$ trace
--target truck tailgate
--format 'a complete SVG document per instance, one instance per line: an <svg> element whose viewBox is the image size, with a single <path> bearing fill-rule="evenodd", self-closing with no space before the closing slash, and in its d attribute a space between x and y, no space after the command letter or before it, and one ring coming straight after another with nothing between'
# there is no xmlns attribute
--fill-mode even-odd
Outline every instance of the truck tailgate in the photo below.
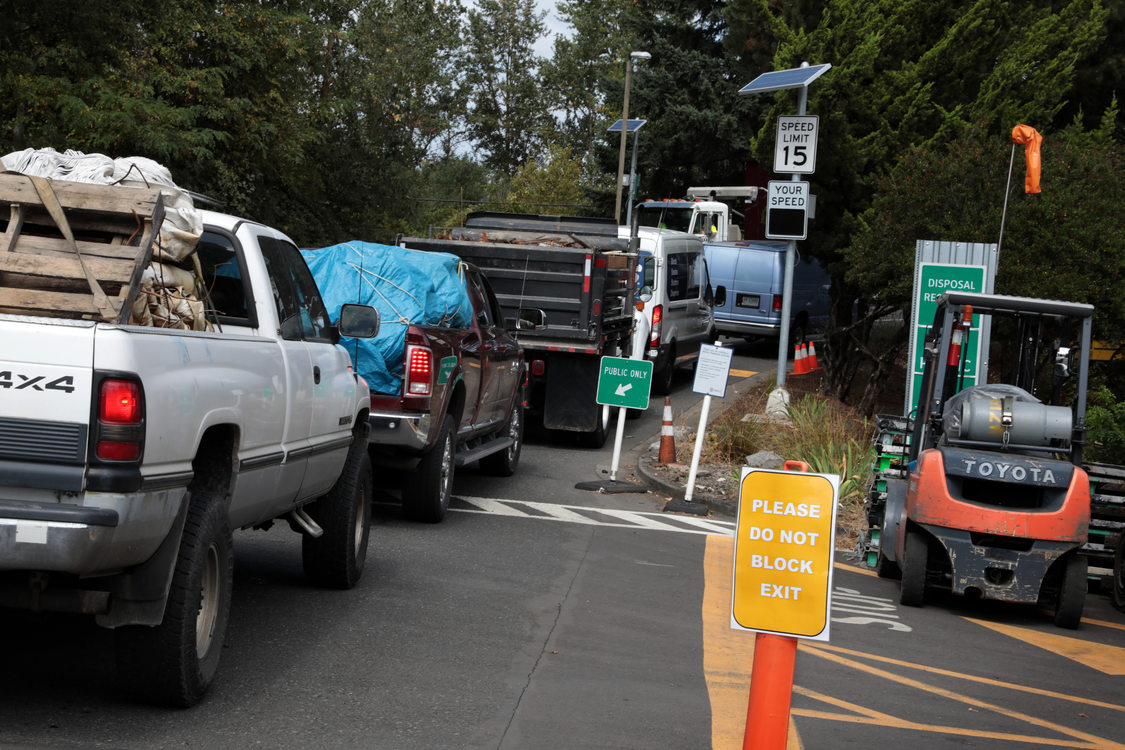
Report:
<svg viewBox="0 0 1125 750"><path fill-rule="evenodd" d="M0 317L0 457L30 460L55 460L81 462L85 459L86 431L90 415L94 337L94 323L47 321L28 322Z"/></svg>

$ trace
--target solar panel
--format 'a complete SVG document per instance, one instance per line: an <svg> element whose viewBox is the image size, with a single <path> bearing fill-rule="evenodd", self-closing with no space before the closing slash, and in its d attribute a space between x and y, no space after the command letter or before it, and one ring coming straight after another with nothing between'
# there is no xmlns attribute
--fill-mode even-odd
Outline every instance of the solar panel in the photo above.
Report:
<svg viewBox="0 0 1125 750"><path fill-rule="evenodd" d="M739 94L755 94L808 86L813 81L831 68L831 64L826 63L811 66L764 73L760 75L740 90Z"/></svg>
<svg viewBox="0 0 1125 750"><path fill-rule="evenodd" d="M628 122L628 127L626 132L631 133L638 131L647 121L642 119L630 119ZM620 132L622 128L622 120L620 119L608 128L608 132Z"/></svg>

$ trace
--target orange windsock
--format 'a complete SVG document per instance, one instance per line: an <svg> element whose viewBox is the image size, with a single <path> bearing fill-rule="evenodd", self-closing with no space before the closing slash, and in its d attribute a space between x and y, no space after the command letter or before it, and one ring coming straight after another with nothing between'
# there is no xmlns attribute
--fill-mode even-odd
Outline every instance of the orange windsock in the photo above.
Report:
<svg viewBox="0 0 1125 750"><path fill-rule="evenodd" d="M1025 145L1026 170L1025 181L1025 194L1040 193L1040 173L1041 167L1040 146L1042 142L1042 137L1038 131L1031 126L1020 124L1013 128L1012 135L1013 143Z"/></svg>

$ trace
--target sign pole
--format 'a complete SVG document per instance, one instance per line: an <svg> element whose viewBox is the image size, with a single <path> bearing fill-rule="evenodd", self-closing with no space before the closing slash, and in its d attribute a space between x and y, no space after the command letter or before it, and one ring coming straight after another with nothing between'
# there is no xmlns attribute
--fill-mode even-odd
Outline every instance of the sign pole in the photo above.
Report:
<svg viewBox="0 0 1125 750"><path fill-rule="evenodd" d="M617 480L617 473L619 465L624 432L626 409L623 407L619 407L616 434L610 476L610 481L615 483Z"/></svg>
<svg viewBox="0 0 1125 750"><path fill-rule="evenodd" d="M709 394L704 396L693 452L684 499L686 503L691 503L701 452L702 444L708 417L712 396Z"/></svg>
<svg viewBox="0 0 1125 750"><path fill-rule="evenodd" d="M786 750L797 645L796 637L761 632L756 635L743 750Z"/></svg>
<svg viewBox="0 0 1125 750"><path fill-rule="evenodd" d="M786 258L783 282L783 292L781 318L781 326L779 332L779 346L777 362L777 389L784 391L786 377L787 359L789 342L793 279L795 271L796 245L796 240L788 240L786 250ZM808 89L806 85L799 89L798 98L798 116L804 116L806 112ZM790 181L797 182L801 180L801 174L793 173Z"/></svg>

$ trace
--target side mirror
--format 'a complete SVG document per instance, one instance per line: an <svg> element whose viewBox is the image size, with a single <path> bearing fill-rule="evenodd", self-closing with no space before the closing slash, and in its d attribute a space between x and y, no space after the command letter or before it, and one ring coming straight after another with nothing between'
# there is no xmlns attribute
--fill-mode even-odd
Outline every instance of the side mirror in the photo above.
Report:
<svg viewBox="0 0 1125 750"><path fill-rule="evenodd" d="M704 290L704 294L703 298L705 303L709 306L714 306L715 296L711 286L708 284Z"/></svg>
<svg viewBox="0 0 1125 750"><path fill-rule="evenodd" d="M517 310L516 330L541 330L545 328L547 320L546 314L543 310L534 308L521 308Z"/></svg>
<svg viewBox="0 0 1125 750"><path fill-rule="evenodd" d="M349 303L342 306L338 325L339 334L344 337L361 338L372 338L377 334L380 326L380 320L379 313L374 307L360 304Z"/></svg>
<svg viewBox="0 0 1125 750"><path fill-rule="evenodd" d="M646 285L642 286L638 294L638 298L644 302L647 302L651 300L653 295L653 291L651 286Z"/></svg>
<svg viewBox="0 0 1125 750"><path fill-rule="evenodd" d="M726 287L721 285L715 289L714 295L713 306L718 307L723 307L726 303Z"/></svg>

